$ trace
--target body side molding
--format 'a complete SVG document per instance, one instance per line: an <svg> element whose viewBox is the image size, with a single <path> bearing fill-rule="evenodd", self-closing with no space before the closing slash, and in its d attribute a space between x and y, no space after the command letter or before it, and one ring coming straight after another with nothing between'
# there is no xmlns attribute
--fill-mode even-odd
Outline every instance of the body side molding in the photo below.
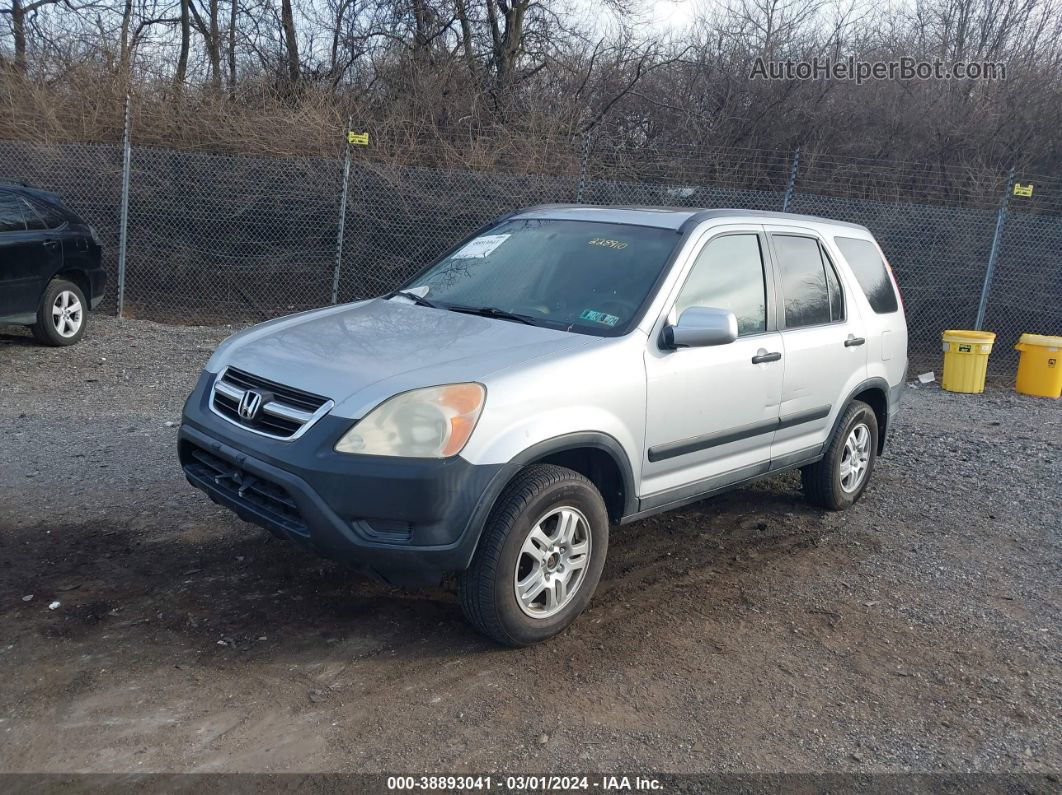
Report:
<svg viewBox="0 0 1062 795"><path fill-rule="evenodd" d="M647 456L650 462L655 462L776 431L825 418L829 415L832 406L828 405L809 410L728 430L663 444L649 448Z"/></svg>

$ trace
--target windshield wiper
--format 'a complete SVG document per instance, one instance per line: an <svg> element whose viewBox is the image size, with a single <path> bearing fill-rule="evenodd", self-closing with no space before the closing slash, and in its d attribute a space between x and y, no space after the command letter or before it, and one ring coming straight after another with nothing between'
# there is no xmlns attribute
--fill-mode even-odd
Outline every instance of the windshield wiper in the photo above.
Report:
<svg viewBox="0 0 1062 795"><path fill-rule="evenodd" d="M475 307L456 305L448 305L443 308L456 312L479 315L480 316L520 322L529 325L538 326L539 324L536 319L530 316L511 312L494 307L485 306L483 307Z"/></svg>
<svg viewBox="0 0 1062 795"><path fill-rule="evenodd" d="M437 305L424 297L410 291L404 290L396 290L382 297L385 299L391 299L395 297L403 297L412 300L416 305L425 306L431 308L441 308Z"/></svg>

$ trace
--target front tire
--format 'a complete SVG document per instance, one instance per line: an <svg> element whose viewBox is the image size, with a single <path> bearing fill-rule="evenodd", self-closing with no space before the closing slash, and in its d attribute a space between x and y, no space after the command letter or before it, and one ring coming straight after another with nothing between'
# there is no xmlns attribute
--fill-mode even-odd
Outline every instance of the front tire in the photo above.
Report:
<svg viewBox="0 0 1062 795"><path fill-rule="evenodd" d="M841 417L824 456L819 462L801 469L805 497L810 503L831 510L843 510L854 504L862 495L868 484L875 465L878 443L878 424L873 409L863 401L853 401Z"/></svg>
<svg viewBox="0 0 1062 795"><path fill-rule="evenodd" d="M84 335L87 323L88 304L82 291L75 283L62 279L53 279L47 286L42 296L37 313L37 320L31 328L36 339L44 344L54 346L66 346L76 344Z"/></svg>
<svg viewBox="0 0 1062 795"><path fill-rule="evenodd" d="M587 606L600 579L608 546L608 516L601 494L587 478L573 471L556 465L536 464L519 473L498 499L491 513L470 568L459 576L459 596L464 615L477 630L506 646L526 646L549 638L566 629Z"/></svg>

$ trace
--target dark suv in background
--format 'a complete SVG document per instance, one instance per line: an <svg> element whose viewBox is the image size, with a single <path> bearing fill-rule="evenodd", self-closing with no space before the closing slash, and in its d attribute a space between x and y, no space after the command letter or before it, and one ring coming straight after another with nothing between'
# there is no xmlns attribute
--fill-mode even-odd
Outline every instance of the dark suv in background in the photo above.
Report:
<svg viewBox="0 0 1062 795"><path fill-rule="evenodd" d="M103 296L107 276L101 261L102 249L95 230L62 204L56 195L22 185L0 184L0 324L30 325L36 338L46 344L61 346L77 343L85 333L88 310L97 308Z"/></svg>

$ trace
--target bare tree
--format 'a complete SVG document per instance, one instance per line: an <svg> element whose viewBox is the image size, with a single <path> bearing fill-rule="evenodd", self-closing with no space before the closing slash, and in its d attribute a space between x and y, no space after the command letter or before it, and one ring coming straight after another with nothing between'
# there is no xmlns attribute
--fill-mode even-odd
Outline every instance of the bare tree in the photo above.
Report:
<svg viewBox="0 0 1062 795"><path fill-rule="evenodd" d="M179 22L180 38L179 53L174 78L175 89L180 90L184 85L186 78L189 55L191 34L190 13L190 0L180 0L180 9Z"/></svg>
<svg viewBox="0 0 1062 795"><path fill-rule="evenodd" d="M474 80L478 79L478 71L475 58L472 26L466 0L454 0L454 14L460 28L460 41L461 51L470 77Z"/></svg>
<svg viewBox="0 0 1062 795"><path fill-rule="evenodd" d="M532 0L486 0L487 15L489 22L492 47L492 63L495 74L496 86L500 92L505 92L512 84L515 78L518 61L523 51L525 31L524 27L526 16Z"/></svg>
<svg viewBox="0 0 1062 795"><path fill-rule="evenodd" d="M236 53L237 29L239 5L237 0L230 0L230 13L228 33L228 48L227 52L228 70L228 85L230 93L235 91L237 78Z"/></svg>
<svg viewBox="0 0 1062 795"><path fill-rule="evenodd" d="M42 9L51 6L62 4L71 12L75 12L82 7L73 5L67 0L33 0L27 4L22 0L9 0L10 5L6 8L0 8L0 15L6 15L10 17L14 46L14 61L16 69L20 71L25 71L27 64L26 54L27 40L26 28L28 19Z"/></svg>
<svg viewBox="0 0 1062 795"><path fill-rule="evenodd" d="M210 69L210 81L215 93L220 93L222 83L221 64L221 33L219 25L219 15L218 0L206 0L208 15L207 21L203 19L192 0L188 0L188 5L196 28L203 38Z"/></svg>
<svg viewBox="0 0 1062 795"><path fill-rule="evenodd" d="M282 24L285 47L288 78L292 84L298 83L301 76L301 69L297 37L291 0L282 0L281 23Z"/></svg>

